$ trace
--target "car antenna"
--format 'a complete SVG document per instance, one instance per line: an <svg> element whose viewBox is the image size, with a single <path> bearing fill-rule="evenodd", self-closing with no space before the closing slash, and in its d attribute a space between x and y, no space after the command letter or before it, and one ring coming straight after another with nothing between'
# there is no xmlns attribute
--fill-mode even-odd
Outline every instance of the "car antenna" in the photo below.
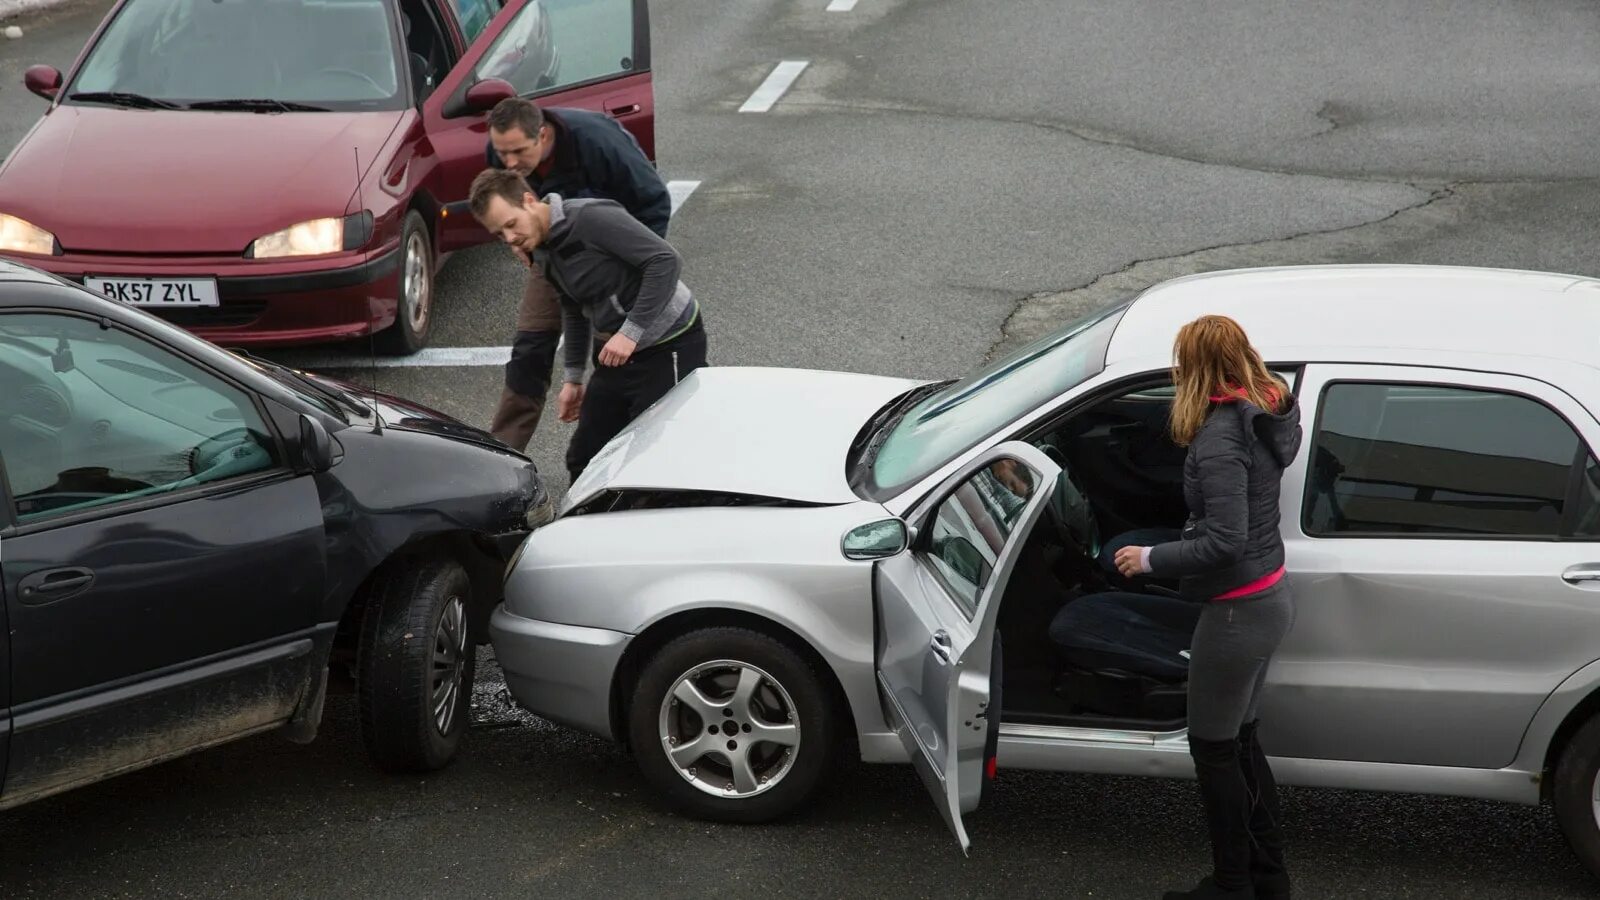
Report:
<svg viewBox="0 0 1600 900"><path fill-rule="evenodd" d="M376 406L376 398L378 390L378 378L375 345L375 333L369 330L369 353L371 392L369 403L373 421L373 434L382 434L381 421ZM355 159L356 194L358 202L358 214L366 212L362 194L362 175L359 157L359 146L352 146ZM374 235L376 223L374 219L373 228Z"/></svg>

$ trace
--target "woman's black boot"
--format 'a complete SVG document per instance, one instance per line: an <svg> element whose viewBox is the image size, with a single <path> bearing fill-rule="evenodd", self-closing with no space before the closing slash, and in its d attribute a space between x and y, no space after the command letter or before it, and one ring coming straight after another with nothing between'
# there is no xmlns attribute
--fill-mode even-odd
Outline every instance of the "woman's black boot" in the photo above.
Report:
<svg viewBox="0 0 1600 900"><path fill-rule="evenodd" d="M1212 849L1213 873L1188 892L1166 892L1165 900L1250 900L1256 898L1251 877L1251 840L1249 828L1252 800L1242 772L1239 741L1235 738L1219 741L1197 739L1191 735L1189 741Z"/></svg>
<svg viewBox="0 0 1600 900"><path fill-rule="evenodd" d="M1239 735L1241 766L1247 788L1253 799L1249 826L1252 842L1250 870L1257 900L1290 900L1290 880L1285 865L1280 810L1275 779L1256 735L1258 720L1242 725Z"/></svg>

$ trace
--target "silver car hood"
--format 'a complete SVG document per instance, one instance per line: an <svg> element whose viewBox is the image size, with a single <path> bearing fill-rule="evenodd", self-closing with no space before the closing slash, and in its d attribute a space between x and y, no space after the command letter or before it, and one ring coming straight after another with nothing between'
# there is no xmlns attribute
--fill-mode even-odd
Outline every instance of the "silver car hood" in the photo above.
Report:
<svg viewBox="0 0 1600 900"><path fill-rule="evenodd" d="M696 370L610 442L571 487L562 508L563 512L605 490L636 489L716 491L815 503L845 503L859 500L847 483L845 462L849 446L870 416L893 398L925 381L856 374L784 368L709 367Z"/></svg>

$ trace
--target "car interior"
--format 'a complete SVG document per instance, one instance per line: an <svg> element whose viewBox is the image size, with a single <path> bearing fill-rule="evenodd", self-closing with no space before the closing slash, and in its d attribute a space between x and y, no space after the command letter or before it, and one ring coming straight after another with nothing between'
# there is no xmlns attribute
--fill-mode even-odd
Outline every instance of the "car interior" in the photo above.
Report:
<svg viewBox="0 0 1600 900"><path fill-rule="evenodd" d="M129 5L88 58L75 91L131 91L160 98L205 99L266 98L304 102L376 102L395 96L398 89L391 30L384 0L283 0L266 4L236 0L185 0L173 3L137 2ZM241 52L241 47L275 47L273 53ZM431 50L422 46L424 60Z"/></svg>
<svg viewBox="0 0 1600 900"><path fill-rule="evenodd" d="M181 489L270 468L274 464L273 439L250 424L256 414L243 395L232 396L193 378L114 331L103 332L85 321L74 335L57 325L14 322L0 325L0 446L5 447L4 469L21 521Z"/></svg>
<svg viewBox="0 0 1600 900"><path fill-rule="evenodd" d="M433 13L422 0L399 0L400 19L408 57L415 101L420 103L427 99L452 66L454 54L442 27Z"/></svg>
<svg viewBox="0 0 1600 900"><path fill-rule="evenodd" d="M1050 502L1026 539L998 611L998 628L1003 648L1003 715L1006 722L1168 732L1185 726L1189 642L1202 607L1178 596L1176 581L1145 577L1125 578L1115 571L1107 544L1122 536L1141 546L1177 539L1188 514L1181 487L1185 449L1172 442L1166 428L1174 390L1169 378L1137 385L1023 436L1063 468Z"/></svg>

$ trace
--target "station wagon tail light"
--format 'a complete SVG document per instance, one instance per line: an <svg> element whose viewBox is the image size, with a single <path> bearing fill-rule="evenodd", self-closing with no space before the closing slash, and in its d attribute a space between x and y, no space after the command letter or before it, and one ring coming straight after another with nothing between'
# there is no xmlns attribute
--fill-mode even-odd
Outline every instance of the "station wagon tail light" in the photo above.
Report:
<svg viewBox="0 0 1600 900"><path fill-rule="evenodd" d="M48 256L57 254L57 247L55 235L27 221L12 215L0 214L0 252L13 252Z"/></svg>

